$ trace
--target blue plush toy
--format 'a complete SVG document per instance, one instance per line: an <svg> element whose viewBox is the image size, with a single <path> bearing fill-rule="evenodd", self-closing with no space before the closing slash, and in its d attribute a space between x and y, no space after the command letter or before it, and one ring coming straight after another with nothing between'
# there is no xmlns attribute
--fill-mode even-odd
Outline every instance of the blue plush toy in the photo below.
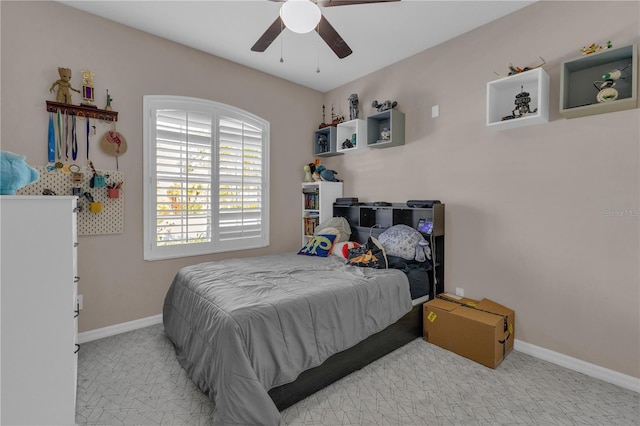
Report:
<svg viewBox="0 0 640 426"><path fill-rule="evenodd" d="M38 171L32 168L25 162L27 157L6 151L0 151L0 195L14 195L16 190L34 182L38 181L39 177Z"/></svg>
<svg viewBox="0 0 640 426"><path fill-rule="evenodd" d="M339 182L339 180L334 176L338 173L333 170L327 169L322 165L320 165L316 167L316 171L320 174L322 180L324 181Z"/></svg>

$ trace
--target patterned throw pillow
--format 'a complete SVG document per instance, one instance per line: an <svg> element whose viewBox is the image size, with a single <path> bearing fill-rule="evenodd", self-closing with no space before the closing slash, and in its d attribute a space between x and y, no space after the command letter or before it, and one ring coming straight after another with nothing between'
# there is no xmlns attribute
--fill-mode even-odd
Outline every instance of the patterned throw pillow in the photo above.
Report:
<svg viewBox="0 0 640 426"><path fill-rule="evenodd" d="M354 266L369 267L379 269L388 269L388 263L384 248L378 240L370 236L367 243L355 248L349 249L348 262Z"/></svg>
<svg viewBox="0 0 640 426"><path fill-rule="evenodd" d="M415 260L419 262L425 261L430 255L430 250L426 241L421 233L415 229L405 225L401 224L392 226L380 234L378 238L380 242L384 247L388 255L400 257L407 260Z"/></svg>
<svg viewBox="0 0 640 426"><path fill-rule="evenodd" d="M331 249L334 239L335 241L336 235L329 234L325 235L316 235L304 246L300 250L297 254L302 255L325 257L327 257Z"/></svg>

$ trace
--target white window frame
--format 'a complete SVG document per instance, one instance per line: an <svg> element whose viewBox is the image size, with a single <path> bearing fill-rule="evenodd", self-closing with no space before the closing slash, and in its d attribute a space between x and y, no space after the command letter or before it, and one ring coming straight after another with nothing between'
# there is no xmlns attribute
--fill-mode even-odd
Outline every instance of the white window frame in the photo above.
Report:
<svg viewBox="0 0 640 426"><path fill-rule="evenodd" d="M213 101L189 97L161 95L148 95L143 97L143 184L144 260L157 260L265 247L269 245L269 145L270 125L268 121L241 109ZM211 154L211 212L213 216L211 226L211 241L170 245L157 245L157 226L158 225L156 147L157 136L156 111L168 109L206 113L212 114L211 137L212 141ZM218 224L219 197L218 154L220 149L219 142L219 117L236 119L262 129L262 141L260 232L258 236L221 239Z"/></svg>

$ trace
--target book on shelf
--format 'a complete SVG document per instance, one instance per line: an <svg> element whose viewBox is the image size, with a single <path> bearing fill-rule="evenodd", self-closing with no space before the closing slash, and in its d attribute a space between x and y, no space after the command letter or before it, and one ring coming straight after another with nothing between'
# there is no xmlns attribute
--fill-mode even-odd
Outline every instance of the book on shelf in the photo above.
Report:
<svg viewBox="0 0 640 426"><path fill-rule="evenodd" d="M305 209L310 210L315 210L319 209L319 198L318 194L314 193L315 194L304 194L305 198L304 203L305 201Z"/></svg>
<svg viewBox="0 0 640 426"><path fill-rule="evenodd" d="M303 217L304 221L304 233L309 236L314 234L315 228L318 226L319 222L319 217L316 215L307 215Z"/></svg>

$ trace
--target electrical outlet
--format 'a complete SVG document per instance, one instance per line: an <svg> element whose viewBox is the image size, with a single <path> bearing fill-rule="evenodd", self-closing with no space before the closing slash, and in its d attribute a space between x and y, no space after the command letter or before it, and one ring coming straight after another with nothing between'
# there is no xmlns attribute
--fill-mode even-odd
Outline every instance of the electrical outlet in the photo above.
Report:
<svg viewBox="0 0 640 426"><path fill-rule="evenodd" d="M78 310L82 310L83 308L83 296L81 295L77 295L76 300Z"/></svg>
<svg viewBox="0 0 640 426"><path fill-rule="evenodd" d="M434 105L436 106L432 106L432 118L437 118L439 115L439 105Z"/></svg>
<svg viewBox="0 0 640 426"><path fill-rule="evenodd" d="M464 289L462 288L456 288L455 291L455 293L457 296L464 297Z"/></svg>

